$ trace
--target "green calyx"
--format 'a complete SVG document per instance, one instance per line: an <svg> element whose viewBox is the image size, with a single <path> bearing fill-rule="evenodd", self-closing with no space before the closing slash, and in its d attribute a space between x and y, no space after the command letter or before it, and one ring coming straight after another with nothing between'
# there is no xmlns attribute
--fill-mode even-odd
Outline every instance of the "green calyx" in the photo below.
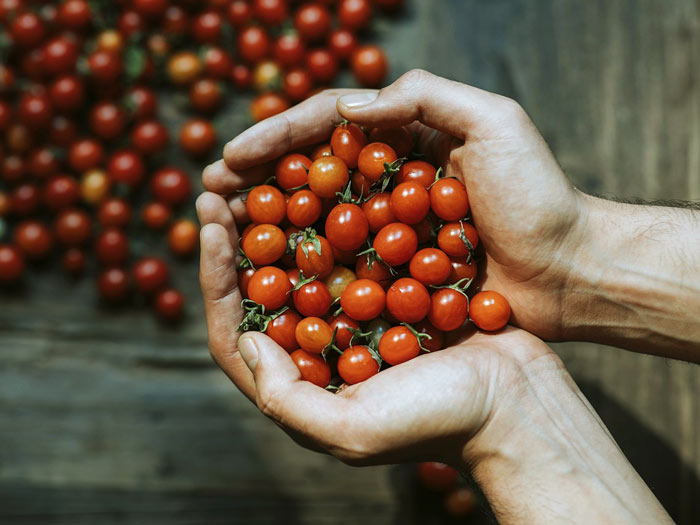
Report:
<svg viewBox="0 0 700 525"><path fill-rule="evenodd" d="M241 302L241 306L246 313L236 331L243 332L254 331L265 332L269 323L275 319L280 315L289 309L286 305L278 310L268 314L264 306L257 303L249 299L245 299Z"/></svg>

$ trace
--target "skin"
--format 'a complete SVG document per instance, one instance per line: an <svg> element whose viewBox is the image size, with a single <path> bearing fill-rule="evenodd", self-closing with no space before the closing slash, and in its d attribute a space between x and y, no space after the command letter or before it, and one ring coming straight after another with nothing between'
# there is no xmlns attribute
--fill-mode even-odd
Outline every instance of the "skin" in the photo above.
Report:
<svg viewBox="0 0 700 525"><path fill-rule="evenodd" d="M587 340L696 361L700 360L700 295L699 291L700 226L690 210L611 203L582 194L565 177L541 136L520 106L511 100L416 70L380 91L328 90L244 132L225 147L223 160L206 168L203 179L208 191L198 199L202 243L201 279L213 357L244 394L302 445L332 454L349 464L360 465L437 459L473 473L501 522L661 523L671 521L627 460L559 360L542 340ZM475 223L487 254L481 288L498 290L511 302L514 325L496 334L461 332L451 337L452 347L422 356L333 394L302 381L287 353L263 334L231 332L241 315L234 260L240 202L222 196L265 179L276 158L293 149L325 140L343 118L367 127L410 126L420 150L466 184Z"/></svg>

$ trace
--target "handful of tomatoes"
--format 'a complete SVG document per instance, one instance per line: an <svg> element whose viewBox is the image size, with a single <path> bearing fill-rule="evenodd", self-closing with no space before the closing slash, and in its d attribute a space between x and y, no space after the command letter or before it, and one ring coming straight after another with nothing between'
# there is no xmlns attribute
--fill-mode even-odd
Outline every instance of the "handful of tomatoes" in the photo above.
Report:
<svg viewBox="0 0 700 525"><path fill-rule="evenodd" d="M321 387L329 387L336 371L343 383L354 384L370 378L387 365L396 366L426 352L434 352L444 348L446 333L460 329L469 319L481 330L496 331L507 325L511 310L505 298L495 291L480 291L469 299L468 290L477 275L475 252L479 244L479 236L469 217L469 199L463 182L443 176L442 170L419 158L408 160L414 147L412 134L405 128L364 130L346 121L335 129L328 144L319 145L308 155L292 152L277 161L274 181L246 190L245 205L251 222L241 233L239 285L246 314L238 330L262 330L290 353L303 378Z"/></svg>

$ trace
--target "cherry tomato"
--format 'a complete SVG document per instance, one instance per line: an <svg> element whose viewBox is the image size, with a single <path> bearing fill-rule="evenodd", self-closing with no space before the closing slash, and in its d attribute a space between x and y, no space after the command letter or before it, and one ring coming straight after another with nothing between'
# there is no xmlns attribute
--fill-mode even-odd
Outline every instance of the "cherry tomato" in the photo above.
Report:
<svg viewBox="0 0 700 525"><path fill-rule="evenodd" d="M154 304L155 310L159 317L166 321L175 321L181 318L183 314L185 298L181 292L173 289L166 289L157 294Z"/></svg>
<svg viewBox="0 0 700 525"><path fill-rule="evenodd" d="M221 80L225 80L230 74L233 62L230 56L226 51L219 47L213 46L215 47L209 47L204 51L203 58L205 73L211 77Z"/></svg>
<svg viewBox="0 0 700 525"><path fill-rule="evenodd" d="M168 145L169 136L167 128L162 124L154 120L145 120L135 126L132 131L130 138L132 146L141 153L145 155L151 155L161 151Z"/></svg>
<svg viewBox="0 0 700 525"><path fill-rule="evenodd" d="M369 224L367 218L361 208L355 204L343 203L334 207L328 215L326 220L325 227L326 236L331 244L341 250L356 250L366 242L369 229Z"/></svg>
<svg viewBox="0 0 700 525"><path fill-rule="evenodd" d="M253 10L251 4L246 0L233 0L230 4L227 12L230 23L235 27L240 27L246 25L251 21L253 14Z"/></svg>
<svg viewBox="0 0 700 525"><path fill-rule="evenodd" d="M242 240L242 248L246 255L255 266L266 266L271 264L278 260L285 252L287 244L287 240L283 231L279 228L271 224L260 224L252 228L249 233Z"/></svg>
<svg viewBox="0 0 700 525"><path fill-rule="evenodd" d="M252 221L259 224L263 223L276 225L282 222L286 215L287 208L284 197L278 189L269 185L261 185L252 189L248 194L246 201L246 208L249 216Z"/></svg>
<svg viewBox="0 0 700 525"><path fill-rule="evenodd" d="M197 15L192 22L191 29L192 34L195 40L200 43L215 43L220 40L222 30L223 20L220 14L214 11L204 11Z"/></svg>
<svg viewBox="0 0 700 525"><path fill-rule="evenodd" d="M80 184L80 188L82 199L85 203L92 205L98 204L100 202L107 196L110 188L110 183L107 174L101 170L91 170L83 175Z"/></svg>
<svg viewBox="0 0 700 525"><path fill-rule="evenodd" d="M54 229L57 240L62 244L69 247L82 245L91 237L92 225L91 220L88 214L81 210L73 209L67 209L59 214L55 221Z"/></svg>
<svg viewBox="0 0 700 525"><path fill-rule="evenodd" d="M199 244L199 227L193 221L186 219L182 219L175 222L170 229L168 233L168 243L172 252L178 255L183 256L190 255L195 252Z"/></svg>
<svg viewBox="0 0 700 525"><path fill-rule="evenodd" d="M359 170L355 170L351 177L351 186L353 194L358 195L364 197L368 196L371 192L371 184Z"/></svg>
<svg viewBox="0 0 700 525"><path fill-rule="evenodd" d="M314 148L309 158L313 161L317 160L321 157L327 156L331 156L333 155L331 147L329 143L324 143L326 144L321 144Z"/></svg>
<svg viewBox="0 0 700 525"><path fill-rule="evenodd" d="M405 127L398 127L396 128L375 128L370 131L369 138L369 142L380 142L389 145L396 153L398 157L408 157L413 150L414 144L414 138L411 132Z"/></svg>
<svg viewBox="0 0 700 525"><path fill-rule="evenodd" d="M0 244L0 283L11 283L18 279L22 274L24 270L24 260L21 251L15 246L4 244Z"/></svg>
<svg viewBox="0 0 700 525"><path fill-rule="evenodd" d="M24 154L32 148L34 141L34 136L28 126L18 123L10 126L6 134L6 143L10 151L19 154Z"/></svg>
<svg viewBox="0 0 700 525"><path fill-rule="evenodd" d="M472 514L475 510L477 506L476 497L473 491L467 487L458 487L448 493L444 501L444 508L448 515L457 518L463 518Z"/></svg>
<svg viewBox="0 0 700 525"><path fill-rule="evenodd" d="M140 14L147 17L156 19L162 17L168 7L168 0L131 0L132 8Z"/></svg>
<svg viewBox="0 0 700 525"><path fill-rule="evenodd" d="M308 179L307 174L312 162L307 156L296 153L292 153L285 156L280 159L277 164L275 173L277 182L282 189L287 190L299 187L307 183Z"/></svg>
<svg viewBox="0 0 700 525"><path fill-rule="evenodd" d="M383 288L375 281L367 279L358 279L348 284L341 295L341 305L345 313L352 318L359 321L367 321L379 316L384 309L386 302L386 295Z"/></svg>
<svg viewBox="0 0 700 525"><path fill-rule="evenodd" d="M11 200L10 196L6 193L0 190L0 217L4 217L10 214L11 210Z"/></svg>
<svg viewBox="0 0 700 525"><path fill-rule="evenodd" d="M72 112L77 110L83 105L84 99L84 87L80 78L75 75L64 75L54 80L49 89L49 95L52 106L59 112Z"/></svg>
<svg viewBox="0 0 700 525"><path fill-rule="evenodd" d="M336 76L338 72L338 62L334 55L327 49L314 49L309 51L306 57L306 68L313 79L320 83L327 83L333 80Z"/></svg>
<svg viewBox="0 0 700 525"><path fill-rule="evenodd" d="M132 268L132 274L137 287L141 292L149 295L159 291L167 285L170 277L170 271L167 265L162 259L155 257L146 257L139 260Z"/></svg>
<svg viewBox="0 0 700 525"><path fill-rule="evenodd" d="M315 235L320 244L320 253L318 253L312 240L308 240L299 244L296 249L295 258L296 265L302 272L305 277L317 276L320 279L324 279L332 272L334 264L334 258L332 248L326 238L319 235ZM304 253L304 246L309 254Z"/></svg>
<svg viewBox="0 0 700 525"><path fill-rule="evenodd" d="M131 111L133 118L138 121L154 118L157 110L157 97L154 91L148 87L140 86L136 86L129 89L126 96L127 104Z"/></svg>
<svg viewBox="0 0 700 525"><path fill-rule="evenodd" d="M179 138L179 142L182 148L191 156L198 157L206 155L213 149L216 144L217 140L216 132L212 124L203 119L192 119L185 123L180 130Z"/></svg>
<svg viewBox="0 0 700 525"><path fill-rule="evenodd" d="M223 96L220 84L215 80L204 78L196 81L191 85L189 93L190 101L193 107L198 111L204 113L211 113L219 107L223 100Z"/></svg>
<svg viewBox="0 0 700 525"><path fill-rule="evenodd" d="M374 234L389 224L397 222L396 218L391 209L390 200L391 202L391 194L387 192L374 195L369 201L362 204L362 209L368 219L369 229Z"/></svg>
<svg viewBox="0 0 700 525"><path fill-rule="evenodd" d="M390 269L382 262L378 260L373 261L370 269L368 256L362 256L357 259L355 268L355 272L358 279L368 279L377 282L385 289L389 287L393 279Z"/></svg>
<svg viewBox="0 0 700 525"><path fill-rule="evenodd" d="M191 194L191 186L190 179L184 171L174 167L165 167L157 171L151 180L150 189L156 199L168 205L175 206L182 204L187 201Z"/></svg>
<svg viewBox="0 0 700 525"><path fill-rule="evenodd" d="M242 59L248 62L256 63L266 58L270 50L271 45L269 37L266 31L262 28L255 26L251 26L244 29L239 33L237 43L237 49Z"/></svg>
<svg viewBox="0 0 700 525"><path fill-rule="evenodd" d="M49 180L44 188L44 202L49 210L54 211L62 210L66 208L69 208L75 204L80 196L80 187L74 178L67 175L59 175Z"/></svg>
<svg viewBox="0 0 700 525"><path fill-rule="evenodd" d="M421 334L426 334L430 336L430 338L423 338L421 342L422 347L426 350L432 352L440 350L444 347L445 341L444 333L436 328L426 319L414 325L414 329Z"/></svg>
<svg viewBox="0 0 700 525"><path fill-rule="evenodd" d="M96 49L106 51L117 54L121 54L124 46L124 40L119 32L115 30L105 30L100 32L96 40Z"/></svg>
<svg viewBox="0 0 700 525"><path fill-rule="evenodd" d="M507 299L497 292L493 291L481 291L474 295L469 305L469 316L476 326L483 330L492 331L497 331L504 327L507 323L510 317L511 309Z"/></svg>
<svg viewBox="0 0 700 525"><path fill-rule="evenodd" d="M172 218L172 212L168 206L160 202L150 202L145 205L142 211L141 218L144 224L149 228L155 230L160 230L166 227Z"/></svg>
<svg viewBox="0 0 700 525"><path fill-rule="evenodd" d="M452 178L443 178L435 182L430 190L430 195L431 207L434 213L443 220L450 221L457 221L466 217L469 210L469 202L465 186L459 180Z"/></svg>
<svg viewBox="0 0 700 525"><path fill-rule="evenodd" d="M415 323L425 318L429 311L431 303L430 296L426 288L421 283L414 279L410 278L402 278L395 281L389 288L386 294L386 305L390 314L399 321L409 323Z"/></svg>
<svg viewBox="0 0 700 525"><path fill-rule="evenodd" d="M358 159L358 168L370 182L376 182L382 175L385 171L385 164L391 164L398 159L396 152L389 146L383 143L369 143L361 149Z"/></svg>
<svg viewBox="0 0 700 525"><path fill-rule="evenodd" d="M30 48L40 44L43 40L46 33L44 25L39 16L31 12L25 12L16 16L12 21L9 27L9 34L11 35L13 43L21 47Z"/></svg>
<svg viewBox="0 0 700 525"><path fill-rule="evenodd" d="M451 288L444 288L438 290L432 294L428 319L433 326L440 330L448 332L456 329L462 326L467 317L469 307L467 299L463 293Z"/></svg>
<svg viewBox="0 0 700 525"><path fill-rule="evenodd" d="M343 28L336 28L330 35L328 39L328 48L338 60L344 61L350 58L358 46L357 39L353 32Z"/></svg>
<svg viewBox="0 0 700 525"><path fill-rule="evenodd" d="M283 87L284 91L292 101L300 101L307 98L313 86L313 81L308 71L297 68L289 71L284 75L283 82Z"/></svg>
<svg viewBox="0 0 700 525"><path fill-rule="evenodd" d="M56 173L60 168L60 161L55 151L48 147L42 147L33 151L29 159L28 164L28 170L31 175L38 178L45 178Z"/></svg>
<svg viewBox="0 0 700 525"><path fill-rule="evenodd" d="M395 182L397 185L405 182L415 182L427 189L435 182L436 168L427 162L420 160L413 160L407 162L402 165L395 177Z"/></svg>
<svg viewBox="0 0 700 525"><path fill-rule="evenodd" d="M288 292L291 290L292 286L285 272L277 267L267 266L256 271L250 279L248 283L248 297L255 302L264 306L269 311L275 310L286 304L288 297Z"/></svg>
<svg viewBox="0 0 700 525"><path fill-rule="evenodd" d="M342 192L349 179L348 169L343 160L338 157L332 156L323 156L314 161L309 169L308 178L309 187L314 193L320 197L327 198L335 197L337 192Z"/></svg>
<svg viewBox="0 0 700 525"><path fill-rule="evenodd" d="M101 85L107 85L118 82L123 72L123 65L121 57L117 54L113 52L98 49L89 55L87 59L87 66L93 79Z"/></svg>
<svg viewBox="0 0 700 525"><path fill-rule="evenodd" d="M249 268L241 271L238 275L238 286L240 291L243 298L248 298L248 285L250 280L255 272L254 268Z"/></svg>
<svg viewBox="0 0 700 525"><path fill-rule="evenodd" d="M19 155L7 155L2 161L1 172L3 180L9 183L15 183L20 181L24 177L26 170L26 163Z"/></svg>
<svg viewBox="0 0 700 525"><path fill-rule="evenodd" d="M126 114L122 109L112 102L102 102L94 105L90 113L90 125L93 132L100 138L106 140L111 140L116 138L121 135L126 125Z"/></svg>
<svg viewBox="0 0 700 525"><path fill-rule="evenodd" d="M331 329L336 335L335 345L341 350L347 349L350 345L353 334L350 329L359 330L360 326L358 322L354 320L344 313L341 313L336 316L331 317L329 320L329 325Z"/></svg>
<svg viewBox="0 0 700 525"><path fill-rule="evenodd" d="M419 245L427 244L432 240L433 236L433 226L430 220L426 217L421 221L411 226L416 232L418 240Z"/></svg>
<svg viewBox="0 0 700 525"><path fill-rule="evenodd" d="M278 88L280 84L282 73L280 66L276 62L269 60L265 60L257 63L253 70L253 86L259 91L266 91Z"/></svg>
<svg viewBox="0 0 700 525"><path fill-rule="evenodd" d="M384 262L390 266L398 266L407 262L412 258L416 251L417 247L417 236L415 230L406 224L396 222L383 227L377 234L373 242L373 247Z"/></svg>
<svg viewBox="0 0 700 525"><path fill-rule="evenodd" d="M382 337L379 344L379 351L383 360L392 365L397 365L419 356L420 348L417 337L406 326L395 326L386 331Z"/></svg>
<svg viewBox="0 0 700 525"><path fill-rule="evenodd" d="M437 242L439 246L444 252L453 257L464 257L469 255L469 250L462 237L462 231L464 232L464 236L471 244L473 249L478 245L479 239L478 234L475 228L470 224L463 221L451 222L443 225L438 234Z"/></svg>
<svg viewBox="0 0 700 525"><path fill-rule="evenodd" d="M117 266L125 263L129 256L129 241L126 235L120 230L116 228L109 228L101 233L97 238L95 244L95 250L98 259L104 266Z"/></svg>
<svg viewBox="0 0 700 525"><path fill-rule="evenodd" d="M97 141L93 139L83 139L74 142L70 147L69 154L69 164L74 171L81 173L99 167L103 160L104 156L104 150L101 144Z"/></svg>
<svg viewBox="0 0 700 525"><path fill-rule="evenodd" d="M372 15L370 0L341 0L338 9L337 15L341 26L353 30L358 30L364 28L368 23Z"/></svg>
<svg viewBox="0 0 700 525"><path fill-rule="evenodd" d="M289 353L293 352L298 346L295 335L296 327L302 318L295 310L287 310L269 322L265 333Z"/></svg>
<svg viewBox="0 0 700 525"><path fill-rule="evenodd" d="M320 199L311 190L300 190L289 197L287 205L287 216L292 224L300 228L304 228L310 226L319 219L322 209L322 204Z"/></svg>
<svg viewBox="0 0 700 525"><path fill-rule="evenodd" d="M331 15L328 9L323 5L316 3L309 3L301 6L297 11L294 17L294 25L299 34L303 39L311 41L321 40L326 36L330 29L331 23Z"/></svg>
<svg viewBox="0 0 700 525"><path fill-rule="evenodd" d="M277 93L271 92L261 94L254 99L251 103L251 114L255 122L261 121L283 112L289 108L290 104L286 98Z"/></svg>
<svg viewBox="0 0 700 525"><path fill-rule="evenodd" d="M256 17L265 24L274 26L282 23L287 17L287 4L286 0L254 0L253 9Z"/></svg>
<svg viewBox="0 0 700 525"><path fill-rule="evenodd" d="M107 170L110 180L114 184L124 184L129 187L135 187L141 183L146 174L146 168L142 159L136 152L129 150L122 150L114 153L109 160Z"/></svg>
<svg viewBox="0 0 700 525"><path fill-rule="evenodd" d="M299 349L292 352L290 356L299 370L303 380L308 381L324 389L329 384L331 376L330 367L321 356L310 353L302 349Z"/></svg>
<svg viewBox="0 0 700 525"><path fill-rule="evenodd" d="M445 464L437 462L424 462L418 464L418 474L421 484L426 488L432 491L443 492L450 490L456 485L458 477L458 472L453 468Z"/></svg>
<svg viewBox="0 0 700 525"><path fill-rule="evenodd" d="M329 325L324 320L317 317L306 317L299 322L295 331L295 335L297 342L302 349L313 354L320 354L331 342L333 333Z"/></svg>
<svg viewBox="0 0 700 525"><path fill-rule="evenodd" d="M282 66L286 68L296 66L302 63L305 55L305 46L299 35L295 32L289 32L281 35L276 41L274 45L273 52L276 61Z"/></svg>
<svg viewBox="0 0 700 525"><path fill-rule="evenodd" d="M357 278L354 272L343 266L335 266L330 274L325 278L324 283L328 289L332 300L339 298L348 284L356 280Z"/></svg>
<svg viewBox="0 0 700 525"><path fill-rule="evenodd" d="M101 203L98 213L98 221L104 228L113 227L123 228L123 227L127 226L131 218L131 207L129 203L122 199L118 198L109 198Z"/></svg>
<svg viewBox="0 0 700 525"><path fill-rule="evenodd" d="M63 73L71 73L75 68L78 56L78 47L74 41L64 36L59 36L45 43L44 49L45 61L45 66L49 73L55 75Z"/></svg>
<svg viewBox="0 0 700 525"><path fill-rule="evenodd" d="M98 279L98 288L101 295L104 299L110 302L115 303L124 301L128 297L130 290L129 275L122 268L111 268L102 272Z"/></svg>
<svg viewBox="0 0 700 525"><path fill-rule="evenodd" d="M24 94L19 101L18 114L21 121L33 130L38 130L47 127L51 120L53 110L48 95L43 92L30 92Z"/></svg>
<svg viewBox="0 0 700 525"><path fill-rule="evenodd" d="M252 82L252 74L249 67L244 64L236 64L231 68L230 75L231 79L236 87L242 88L246 88L250 86Z"/></svg>
<svg viewBox="0 0 700 525"><path fill-rule="evenodd" d="M306 317L321 317L325 316L329 309L332 301L328 288L321 282L316 280L303 285L293 293L293 299L296 310L302 315Z"/></svg>
<svg viewBox="0 0 700 525"><path fill-rule="evenodd" d="M361 85L368 87L377 87L383 82L387 75L388 65L387 59L384 53L379 47L371 45L367 45L358 48L352 55L350 62L352 71L355 77Z"/></svg>
<svg viewBox="0 0 700 525"><path fill-rule="evenodd" d="M84 272L87 261L84 251L78 248L70 248L64 252L62 260L62 265L67 272L73 275L78 275Z"/></svg>
<svg viewBox="0 0 700 525"><path fill-rule="evenodd" d="M339 374L344 381L350 385L356 384L366 380L375 375L379 372L379 364L372 355L368 347L359 345L347 348L340 357L337 365Z"/></svg>
<svg viewBox="0 0 700 525"><path fill-rule="evenodd" d="M203 65L199 57L195 54L189 51L180 51L169 58L167 66L168 75L173 84L180 85L188 85L198 78L202 71Z"/></svg>
<svg viewBox="0 0 700 525"><path fill-rule="evenodd" d="M453 269L449 257L441 250L433 248L425 248L417 252L412 258L409 265L409 270L412 277L426 286L443 284L449 277Z"/></svg>
<svg viewBox="0 0 700 525"><path fill-rule="evenodd" d="M14 232L14 243L22 252L26 257L33 260L37 260L45 258L50 252L52 247L53 241L50 231L43 223L36 221L26 221L17 225Z"/></svg>
<svg viewBox="0 0 700 525"><path fill-rule="evenodd" d="M34 184L21 184L14 189L11 194L12 209L14 213L19 216L26 216L34 214L38 208L40 203L39 191Z"/></svg>
<svg viewBox="0 0 700 525"><path fill-rule="evenodd" d="M430 209L430 199L428 191L421 185L415 182L405 182L398 185L391 193L391 209L398 221L408 224L416 224L423 220L427 215Z"/></svg>
<svg viewBox="0 0 700 525"><path fill-rule="evenodd" d="M474 279L477 274L477 266L473 260L470 260L467 264L467 257L458 258L452 257L450 258L452 269L447 282L449 284L454 284L465 279Z"/></svg>
<svg viewBox="0 0 700 525"><path fill-rule="evenodd" d="M330 143L332 148L333 154L343 160L348 168L355 169L358 165L358 158L361 150L367 143L367 137L360 127L354 124L349 123L345 123L336 127L331 137Z"/></svg>

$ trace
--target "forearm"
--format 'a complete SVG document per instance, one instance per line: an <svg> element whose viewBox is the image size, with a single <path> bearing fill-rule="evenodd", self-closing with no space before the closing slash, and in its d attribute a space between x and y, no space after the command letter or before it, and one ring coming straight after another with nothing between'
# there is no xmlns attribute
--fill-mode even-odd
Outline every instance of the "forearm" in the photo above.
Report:
<svg viewBox="0 0 700 525"><path fill-rule="evenodd" d="M465 460L472 465L473 475L482 488L500 523L671 523L670 518L620 450L593 409L565 371L545 370L534 374L530 383L514 396L512 404L502 406L482 434L476 437L465 454Z"/></svg>
<svg viewBox="0 0 700 525"><path fill-rule="evenodd" d="M700 363L700 215L694 210L668 207L625 204L585 196L587 214L581 226L584 240L580 245L562 308L565 339L591 341Z"/></svg>

